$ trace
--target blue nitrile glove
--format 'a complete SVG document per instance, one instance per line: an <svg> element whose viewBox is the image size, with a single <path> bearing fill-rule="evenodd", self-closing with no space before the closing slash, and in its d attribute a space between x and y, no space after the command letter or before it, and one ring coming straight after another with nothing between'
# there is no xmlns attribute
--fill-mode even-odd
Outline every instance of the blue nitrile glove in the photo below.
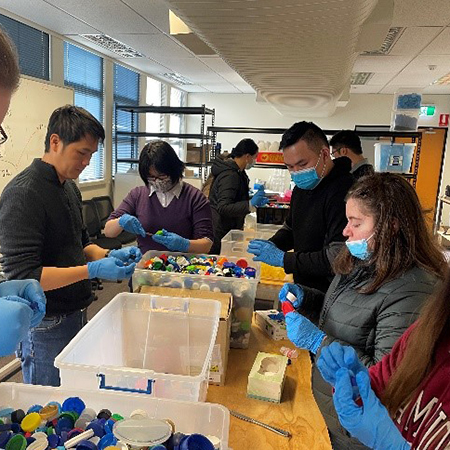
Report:
<svg viewBox="0 0 450 450"><path fill-rule="evenodd" d="M155 234L151 237L154 241L164 246L171 251L186 252L188 251L191 242L187 239L182 237L175 233L167 231L163 229L163 234L161 235Z"/></svg>
<svg viewBox="0 0 450 450"><path fill-rule="evenodd" d="M142 225L139 220L135 217L131 215L127 214L123 214L119 219L119 224L124 230L137 235L144 237L146 236L146 233Z"/></svg>
<svg viewBox="0 0 450 450"><path fill-rule="evenodd" d="M289 292L294 295L296 299L293 303L293 304L295 308L299 308L301 305L303 300L304 292L301 286L293 283L285 283L281 289L279 293L279 298L280 302L290 301L286 297Z"/></svg>
<svg viewBox="0 0 450 450"><path fill-rule="evenodd" d="M31 326L36 327L41 322L45 315L46 309L46 298L43 289L37 280L31 279L25 280L13 280L0 283L0 297L16 296L29 301L28 305L33 311L33 316L31 320Z"/></svg>
<svg viewBox="0 0 450 450"><path fill-rule="evenodd" d="M253 196L250 201L251 206L256 207L260 207L265 205L270 202L269 201L269 200L265 195L264 189L259 189Z"/></svg>
<svg viewBox="0 0 450 450"><path fill-rule="evenodd" d="M125 266L123 262L117 258L111 257L112 258L107 257L91 262L87 262L88 273L89 279L96 278L111 280L119 280L127 278L130 278L134 271L136 264L134 263Z"/></svg>
<svg viewBox="0 0 450 450"><path fill-rule="evenodd" d="M120 249L115 250L111 250L108 255L108 257L112 257L116 258L120 260L124 263L129 264L134 262L137 263L141 260L142 256L140 249L134 246L125 247Z"/></svg>
<svg viewBox="0 0 450 450"><path fill-rule="evenodd" d="M369 375L367 370L359 372L356 376L356 381L359 391L362 403L362 407L357 405L352 398L353 391L351 381L351 373L348 369L342 368L337 371L336 376L335 392L333 396L333 400L335 408L342 426L348 430L351 435L359 440L365 445L375 450L407 450L411 448L408 442L404 439L389 415L388 411L381 403L371 388Z"/></svg>
<svg viewBox="0 0 450 450"><path fill-rule="evenodd" d="M16 296L0 297L0 356L6 356L11 354L16 350L19 343L26 338L28 331L31 326L31 321L33 318L33 311L31 307L27 305L28 301Z"/></svg>
<svg viewBox="0 0 450 450"><path fill-rule="evenodd" d="M285 314L285 320L288 339L299 348L306 349L316 354L323 340L327 336L323 332L308 319L294 310L292 305L289 305L293 310L285 312L289 302L283 302L283 311Z"/></svg>
<svg viewBox="0 0 450 450"><path fill-rule="evenodd" d="M250 241L246 252L256 255L253 259L253 261L260 261L272 266L279 267L283 267L284 263L284 256L285 252L277 248L275 244L267 240L256 239Z"/></svg>
<svg viewBox="0 0 450 450"><path fill-rule="evenodd" d="M336 373L341 368L345 368L350 370L355 375L361 371L367 371L366 367L360 361L356 352L352 347L344 346L337 342L332 342L330 345L323 348L319 357L316 363L316 365L325 381L326 381L334 387L336 382Z"/></svg>

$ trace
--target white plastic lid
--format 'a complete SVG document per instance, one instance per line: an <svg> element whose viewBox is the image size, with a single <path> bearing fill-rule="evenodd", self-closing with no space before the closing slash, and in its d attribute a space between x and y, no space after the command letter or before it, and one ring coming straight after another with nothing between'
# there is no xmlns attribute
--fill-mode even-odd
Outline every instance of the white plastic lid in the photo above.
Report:
<svg viewBox="0 0 450 450"><path fill-rule="evenodd" d="M113 431L114 436L119 440L134 447L145 447L159 444L168 440L172 433L171 425L165 421L156 419L143 418L141 419L127 419L119 421L114 424Z"/></svg>
<svg viewBox="0 0 450 450"><path fill-rule="evenodd" d="M288 292L286 296L287 300L288 300L292 303L294 303L297 299L295 295L293 293L289 292Z"/></svg>

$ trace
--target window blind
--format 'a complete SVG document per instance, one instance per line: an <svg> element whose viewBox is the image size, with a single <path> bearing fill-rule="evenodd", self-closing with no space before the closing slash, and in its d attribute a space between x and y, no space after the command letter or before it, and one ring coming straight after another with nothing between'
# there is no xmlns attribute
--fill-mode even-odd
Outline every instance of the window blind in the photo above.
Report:
<svg viewBox="0 0 450 450"><path fill-rule="evenodd" d="M19 57L20 70L22 74L46 80L50 80L49 61L49 35L42 31L15 20L6 16L0 14L0 25L8 34L16 46Z"/></svg>
<svg viewBox="0 0 450 450"><path fill-rule="evenodd" d="M103 59L96 55L72 44L64 42L64 79L65 85L73 88L75 93L75 105L82 107L88 111L103 124L104 110L104 88ZM80 182L94 181L104 179L104 148L103 144L99 144L98 150L92 157L89 165L80 175Z"/></svg>
<svg viewBox="0 0 450 450"><path fill-rule="evenodd" d="M113 162L112 166L113 174L118 173L124 173L130 168L130 164L124 163L118 163L116 172L116 159L125 158L137 158L139 154L138 139L125 136L116 137L116 131L120 131L135 132L139 131L139 122L140 116L135 113L132 121L132 113L124 111L116 111L114 107L113 114L113 131L114 135ZM140 89L140 74L133 71L118 64L114 64L114 104L133 106L139 105Z"/></svg>

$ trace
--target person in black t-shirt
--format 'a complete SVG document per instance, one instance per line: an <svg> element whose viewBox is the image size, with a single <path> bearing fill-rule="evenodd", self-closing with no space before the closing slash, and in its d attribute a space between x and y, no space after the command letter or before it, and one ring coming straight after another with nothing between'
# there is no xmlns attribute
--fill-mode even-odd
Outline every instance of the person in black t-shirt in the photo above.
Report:
<svg viewBox="0 0 450 450"><path fill-rule="evenodd" d="M374 168L363 155L361 141L358 135L353 130L341 130L332 137L330 141L330 145L332 148L331 155L335 158L346 157L350 159L352 164L351 172L356 181L363 176L374 174Z"/></svg>
<svg viewBox="0 0 450 450"><path fill-rule="evenodd" d="M354 180L350 172L350 162L347 158L331 159L328 141L322 130L312 122L298 122L283 134L280 147L283 151L284 160L295 186L292 195L289 214L283 226L269 241L261 240L254 240L249 243L248 251L256 255L254 261L261 261L274 266L284 267L285 273L293 273L295 282L326 292L333 276L331 263L341 247L344 240L342 232L347 222L345 211L345 197Z"/></svg>

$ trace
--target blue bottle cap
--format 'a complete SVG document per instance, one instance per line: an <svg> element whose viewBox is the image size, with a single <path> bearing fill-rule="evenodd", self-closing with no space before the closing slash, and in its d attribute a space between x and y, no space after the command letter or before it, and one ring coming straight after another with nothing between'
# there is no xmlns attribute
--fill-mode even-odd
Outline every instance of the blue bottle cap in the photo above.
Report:
<svg viewBox="0 0 450 450"><path fill-rule="evenodd" d="M28 409L27 414L34 412L38 412L39 414L39 412L43 407L42 405L36 404L34 405L33 405Z"/></svg>
<svg viewBox="0 0 450 450"><path fill-rule="evenodd" d="M115 423L115 420L111 419L108 419L105 424L104 428L105 434L112 433L113 427Z"/></svg>
<svg viewBox="0 0 450 450"><path fill-rule="evenodd" d="M32 437L27 437L26 439L27 443L27 447L32 444L32 443L36 441L36 439Z"/></svg>
<svg viewBox="0 0 450 450"><path fill-rule="evenodd" d="M8 431L2 431L0 434L0 448L4 449L7 443L13 434Z"/></svg>
<svg viewBox="0 0 450 450"><path fill-rule="evenodd" d="M98 450L102 450L107 447L109 446L113 446L117 443L117 439L115 437L112 433L107 433L109 434L105 434L100 440L97 446L98 448Z"/></svg>
<svg viewBox="0 0 450 450"><path fill-rule="evenodd" d="M0 432L11 431L11 425L13 424L1 424L0 427Z"/></svg>
<svg viewBox="0 0 450 450"><path fill-rule="evenodd" d="M99 437L101 438L103 437L105 433L104 428L106 421L103 420L105 419L99 419L92 421L86 428L86 430L92 429L94 431L94 435Z"/></svg>
<svg viewBox="0 0 450 450"><path fill-rule="evenodd" d="M63 411L74 411L79 415L83 412L86 407L85 403L78 397L68 397L63 403L61 409Z"/></svg>
<svg viewBox="0 0 450 450"><path fill-rule="evenodd" d="M12 423L11 425L11 429L13 432L14 433L20 433L21 429L20 424L16 423Z"/></svg>
<svg viewBox="0 0 450 450"><path fill-rule="evenodd" d="M49 447L53 449L57 447L60 443L60 437L56 434L53 434L49 435L47 439L48 439Z"/></svg>
<svg viewBox="0 0 450 450"><path fill-rule="evenodd" d="M59 434L63 431L70 431L73 427L73 421L68 418L64 417L60 419L59 419L56 425L55 430L57 434Z"/></svg>
<svg viewBox="0 0 450 450"><path fill-rule="evenodd" d="M1 407L0 408L0 417L6 417L10 418L11 414L14 410L15 409L7 406L3 406Z"/></svg>
<svg viewBox="0 0 450 450"><path fill-rule="evenodd" d="M214 450L214 447L210 440L204 436L200 434L192 434L185 437L181 440L177 450Z"/></svg>
<svg viewBox="0 0 450 450"><path fill-rule="evenodd" d="M97 450L97 445L92 442L91 442L88 440L82 440L76 447L77 450Z"/></svg>

